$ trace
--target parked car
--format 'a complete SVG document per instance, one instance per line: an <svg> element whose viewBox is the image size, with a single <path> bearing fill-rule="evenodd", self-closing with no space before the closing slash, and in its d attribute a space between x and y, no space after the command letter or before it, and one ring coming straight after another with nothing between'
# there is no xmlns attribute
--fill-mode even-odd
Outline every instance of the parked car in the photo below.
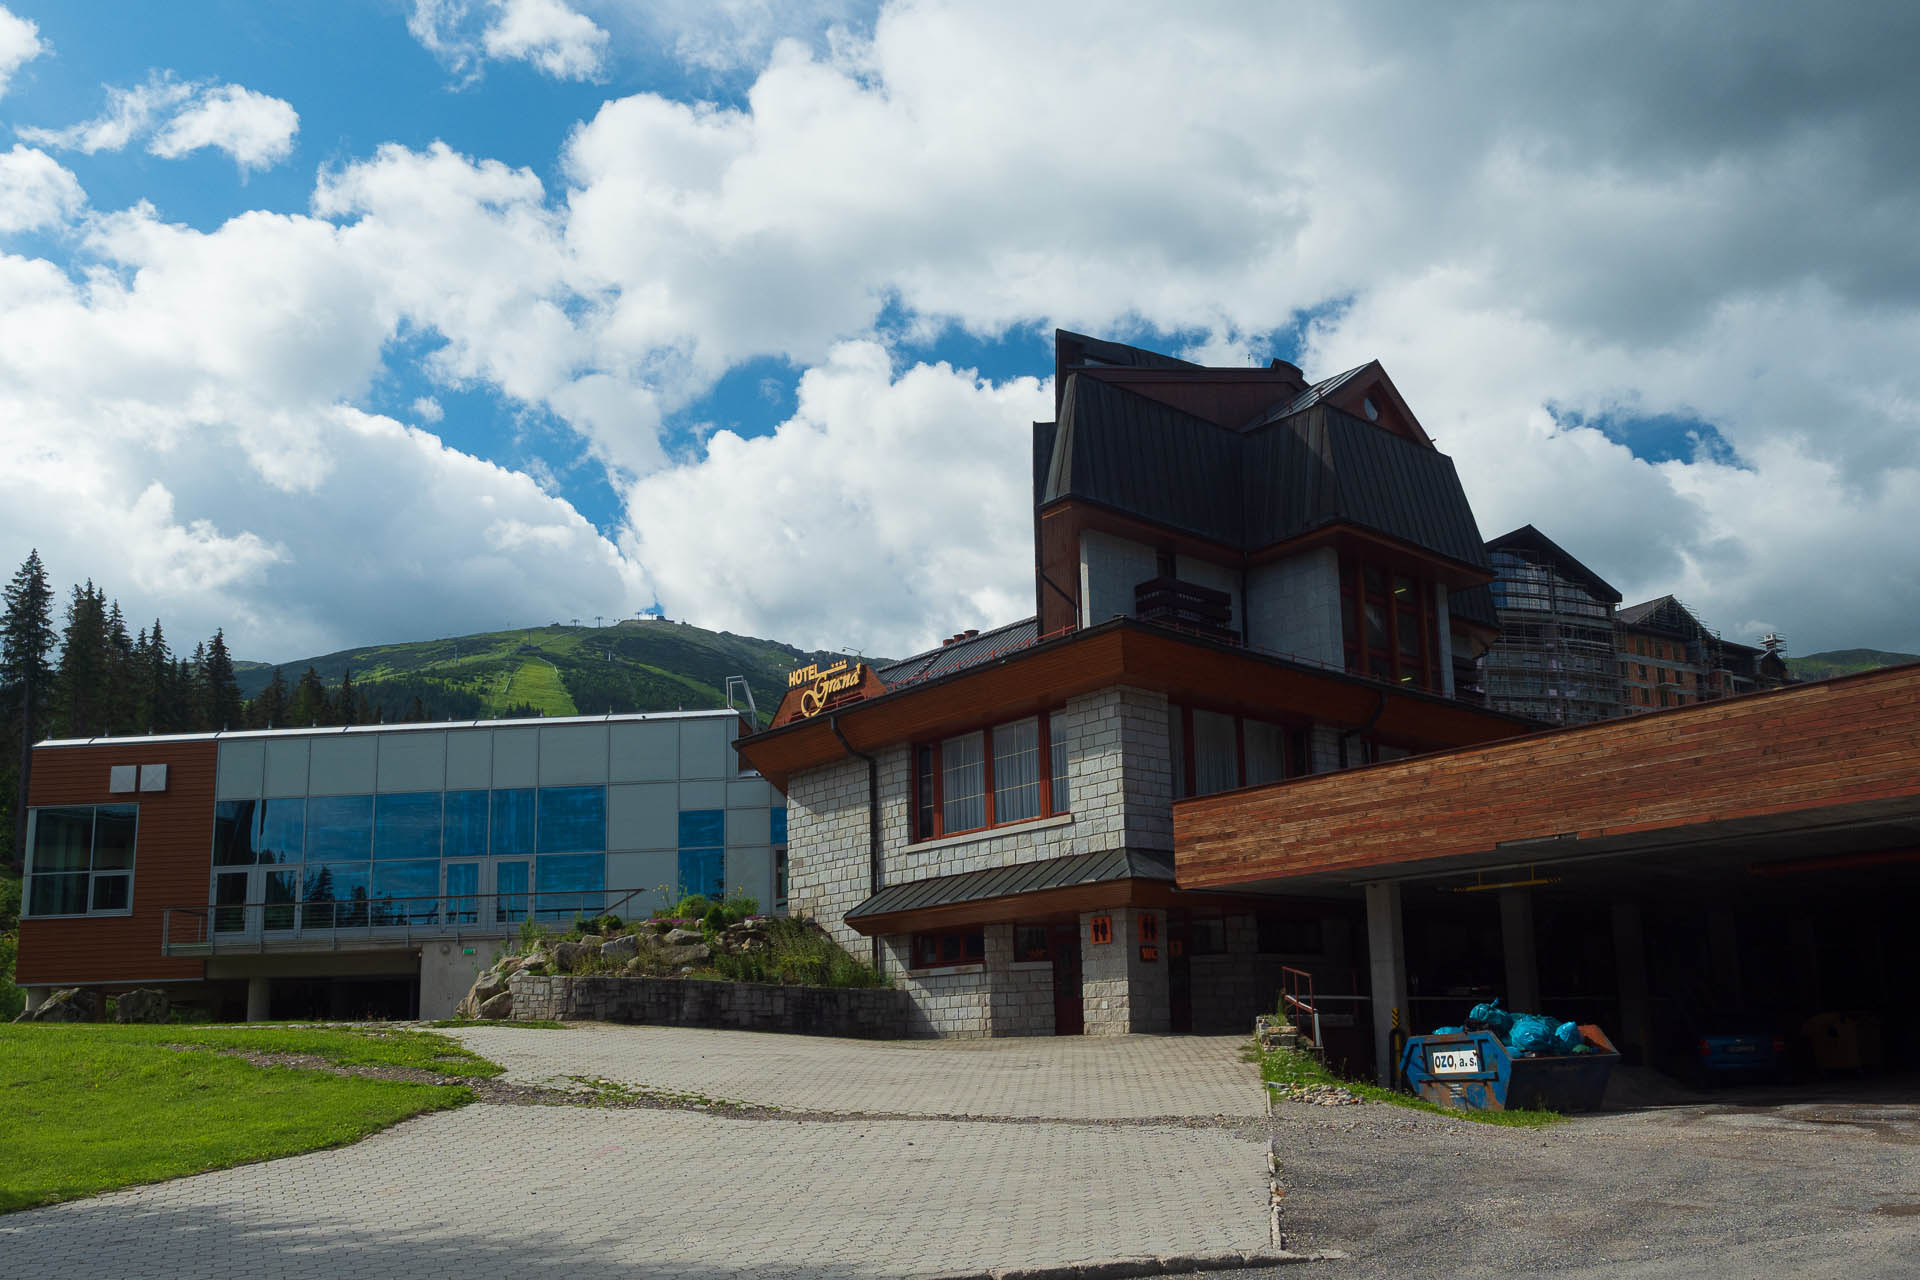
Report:
<svg viewBox="0 0 1920 1280"><path fill-rule="evenodd" d="M1708 1088L1720 1085L1787 1083L1795 1076L1794 1054L1782 1021L1765 1010L1739 1007L1715 1007L1684 1012L1672 1031L1666 1053L1668 1069L1697 1087Z"/></svg>

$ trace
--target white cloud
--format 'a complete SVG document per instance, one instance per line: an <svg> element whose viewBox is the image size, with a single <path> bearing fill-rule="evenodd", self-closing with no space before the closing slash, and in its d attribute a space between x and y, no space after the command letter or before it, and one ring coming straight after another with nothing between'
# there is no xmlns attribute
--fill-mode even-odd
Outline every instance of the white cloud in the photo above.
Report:
<svg viewBox="0 0 1920 1280"><path fill-rule="evenodd" d="M74 175L43 152L15 144L11 151L0 155L0 235L58 226L73 218L85 204L86 196Z"/></svg>
<svg viewBox="0 0 1920 1280"><path fill-rule="evenodd" d="M129 87L107 86L107 107L99 117L62 128L24 127L16 131L30 141L89 154L120 150L139 138L148 137L148 152L166 158L177 158L208 146L228 152L242 172L264 169L291 156L299 117L289 102L236 85L178 81L170 72L155 72L145 84Z"/></svg>
<svg viewBox="0 0 1920 1280"><path fill-rule="evenodd" d="M444 417L444 408L436 397L429 396L415 398L411 406L413 413L423 422L431 424L440 422Z"/></svg>
<svg viewBox="0 0 1920 1280"><path fill-rule="evenodd" d="M642 478L627 495L631 534L623 545L668 615L812 646L849 647L896 658L960 628L1031 614L1030 423L1052 407L1047 385L1030 377L997 386L943 364L915 366L895 377L884 347L865 341L841 344L801 378L797 412L771 435L747 440L725 429L712 435L702 460Z"/></svg>
<svg viewBox="0 0 1920 1280"><path fill-rule="evenodd" d="M407 18L409 33L454 73L469 81L478 77L485 60L526 62L556 79L593 80L602 72L609 44L608 33L563 0L415 0Z"/></svg>
<svg viewBox="0 0 1920 1280"><path fill-rule="evenodd" d="M37 23L21 18L0 5L0 95L4 95L13 76L21 66L45 53L49 47L39 38Z"/></svg>
<svg viewBox="0 0 1920 1280"><path fill-rule="evenodd" d="M283 100L231 84L208 90L159 129L149 144L149 152L172 159L209 146L227 152L243 171L265 169L291 156L299 118L293 107Z"/></svg>

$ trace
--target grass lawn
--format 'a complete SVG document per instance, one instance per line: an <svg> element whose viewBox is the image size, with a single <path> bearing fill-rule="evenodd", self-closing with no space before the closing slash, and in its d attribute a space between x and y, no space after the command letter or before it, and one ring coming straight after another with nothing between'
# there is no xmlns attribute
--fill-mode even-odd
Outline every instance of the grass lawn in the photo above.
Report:
<svg viewBox="0 0 1920 1280"><path fill-rule="evenodd" d="M492 699L493 709L498 710L508 705L530 704L545 714L556 716L579 714L558 668L546 659L534 658L523 662L507 685Z"/></svg>
<svg viewBox="0 0 1920 1280"><path fill-rule="evenodd" d="M47 1204L110 1189L346 1144L417 1114L462 1105L473 1097L464 1087L335 1075L319 1070L255 1066L238 1057L194 1049L310 1054L344 1065L413 1067L452 1078L488 1077L503 1070L443 1037L417 1032L376 1032L314 1027L137 1026L29 1024L0 1027L0 1212Z"/></svg>
<svg viewBox="0 0 1920 1280"><path fill-rule="evenodd" d="M1332 1084L1341 1086L1367 1101L1385 1103L1481 1123L1511 1127L1538 1128L1559 1122L1563 1117L1557 1112L1538 1110L1485 1111L1445 1108L1421 1098L1374 1084L1338 1077L1314 1056L1296 1050L1280 1049L1262 1052L1253 1044L1249 1051L1256 1056L1264 1081L1301 1085Z"/></svg>

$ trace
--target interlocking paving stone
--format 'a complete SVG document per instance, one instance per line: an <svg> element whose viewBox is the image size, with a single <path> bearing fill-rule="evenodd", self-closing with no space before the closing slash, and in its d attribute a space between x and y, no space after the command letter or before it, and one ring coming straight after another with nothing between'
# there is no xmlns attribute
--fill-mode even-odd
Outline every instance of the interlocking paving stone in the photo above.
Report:
<svg viewBox="0 0 1920 1280"><path fill-rule="evenodd" d="M1252 1068L1236 1059L1239 1042L1137 1037L1095 1042L868 1043L654 1028L577 1028L562 1032L476 1029L460 1037L528 1082L586 1075L843 1116L831 1120L675 1111L479 1105L418 1118L350 1147L212 1173L0 1218L0 1275L82 1279L224 1275L288 1278L483 1274L576 1279L613 1265L643 1277L919 1276L1144 1255L1257 1249L1266 1246L1264 1148L1247 1127L1154 1125L1142 1117L1254 1116L1262 1105ZM1030 1123L866 1118L873 1113L1026 1118Z"/></svg>
<svg viewBox="0 0 1920 1280"><path fill-rule="evenodd" d="M1246 1037L1057 1037L931 1041L868 1041L671 1027L582 1024L558 1031L483 1026L454 1033L471 1049L508 1068L508 1081L542 1085L581 1075L798 1110L916 1115L1120 1119L1168 1116L1260 1116L1265 1110L1256 1073L1240 1056Z"/></svg>

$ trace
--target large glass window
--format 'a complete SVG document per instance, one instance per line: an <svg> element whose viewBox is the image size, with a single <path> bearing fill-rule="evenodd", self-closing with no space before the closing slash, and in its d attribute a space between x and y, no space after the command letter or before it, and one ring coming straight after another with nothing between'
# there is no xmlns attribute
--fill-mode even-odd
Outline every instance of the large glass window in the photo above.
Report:
<svg viewBox="0 0 1920 1280"><path fill-rule="evenodd" d="M138 806L130 804L106 805L45 808L34 810L25 899L25 914L34 917L123 913L130 910Z"/></svg>
<svg viewBox="0 0 1920 1280"><path fill-rule="evenodd" d="M1192 741L1196 795L1207 795L1235 788L1239 785L1238 756L1234 716L1197 709L1192 714Z"/></svg>
<svg viewBox="0 0 1920 1280"><path fill-rule="evenodd" d="M369 859L371 851L373 820L373 798L368 796L311 797L307 809L307 861L348 861Z"/></svg>
<svg viewBox="0 0 1920 1280"><path fill-rule="evenodd" d="M491 827L490 842L491 852L496 856L528 855L534 853L535 811L535 792L531 789L494 790L491 794Z"/></svg>
<svg viewBox="0 0 1920 1280"><path fill-rule="evenodd" d="M258 819L258 803L252 800L222 801L216 804L213 860L215 866L239 866L252 865L257 861Z"/></svg>
<svg viewBox="0 0 1920 1280"><path fill-rule="evenodd" d="M562 919L577 915L595 915L604 909L604 854L543 855L535 860L536 910L543 919Z"/></svg>
<svg viewBox="0 0 1920 1280"><path fill-rule="evenodd" d="M601 786L541 788L539 795L538 818L538 853L567 853L605 850L606 834L606 790Z"/></svg>
<svg viewBox="0 0 1920 1280"><path fill-rule="evenodd" d="M495 866L496 922L515 923L525 920L528 909L527 893L530 887L529 864L523 860L498 862Z"/></svg>
<svg viewBox="0 0 1920 1280"><path fill-rule="evenodd" d="M384 861L439 858L441 845L442 799L440 792L381 795L376 799L374 845L374 858Z"/></svg>
<svg viewBox="0 0 1920 1280"><path fill-rule="evenodd" d="M787 844L787 833L788 813L784 803L771 808L769 816L770 826L770 842L779 845Z"/></svg>
<svg viewBox="0 0 1920 1280"><path fill-rule="evenodd" d="M1344 557L1341 561L1342 611L1346 668L1379 680L1427 690L1439 690L1437 610L1431 583L1377 564Z"/></svg>
<svg viewBox="0 0 1920 1280"><path fill-rule="evenodd" d="M261 806L260 835L257 844L257 860L263 864L285 864L302 862L304 858L306 802L304 798L276 798L264 801Z"/></svg>
<svg viewBox="0 0 1920 1280"><path fill-rule="evenodd" d="M305 869L303 889L303 926L310 928L339 928L365 926L368 922L367 907L370 883L370 864L365 862L317 863L309 862Z"/></svg>
<svg viewBox="0 0 1920 1280"><path fill-rule="evenodd" d="M678 862L680 895L697 894L716 899L725 896L724 830L725 826L725 810L686 810L679 813L678 826L679 847Z"/></svg>
<svg viewBox="0 0 1920 1280"><path fill-rule="evenodd" d="M438 859L413 861L378 861L373 865L372 898L375 924L432 923L437 917L440 870Z"/></svg>
<svg viewBox="0 0 1920 1280"><path fill-rule="evenodd" d="M1057 814L1071 812L1068 748L1064 711L1056 711L1049 714L1048 721L1050 744L1050 767L1052 778L1052 811Z"/></svg>
<svg viewBox="0 0 1920 1280"><path fill-rule="evenodd" d="M1307 730L1176 704L1168 704L1168 733L1176 799L1215 793L1241 786L1261 785L1309 772Z"/></svg>
<svg viewBox="0 0 1920 1280"><path fill-rule="evenodd" d="M443 853L448 858L485 856L488 849L488 825L489 793L484 790L448 792L445 797Z"/></svg>
<svg viewBox="0 0 1920 1280"><path fill-rule="evenodd" d="M1281 780L1284 775L1284 745L1285 730L1282 726L1266 722L1248 719L1242 721L1245 785L1254 786Z"/></svg>

